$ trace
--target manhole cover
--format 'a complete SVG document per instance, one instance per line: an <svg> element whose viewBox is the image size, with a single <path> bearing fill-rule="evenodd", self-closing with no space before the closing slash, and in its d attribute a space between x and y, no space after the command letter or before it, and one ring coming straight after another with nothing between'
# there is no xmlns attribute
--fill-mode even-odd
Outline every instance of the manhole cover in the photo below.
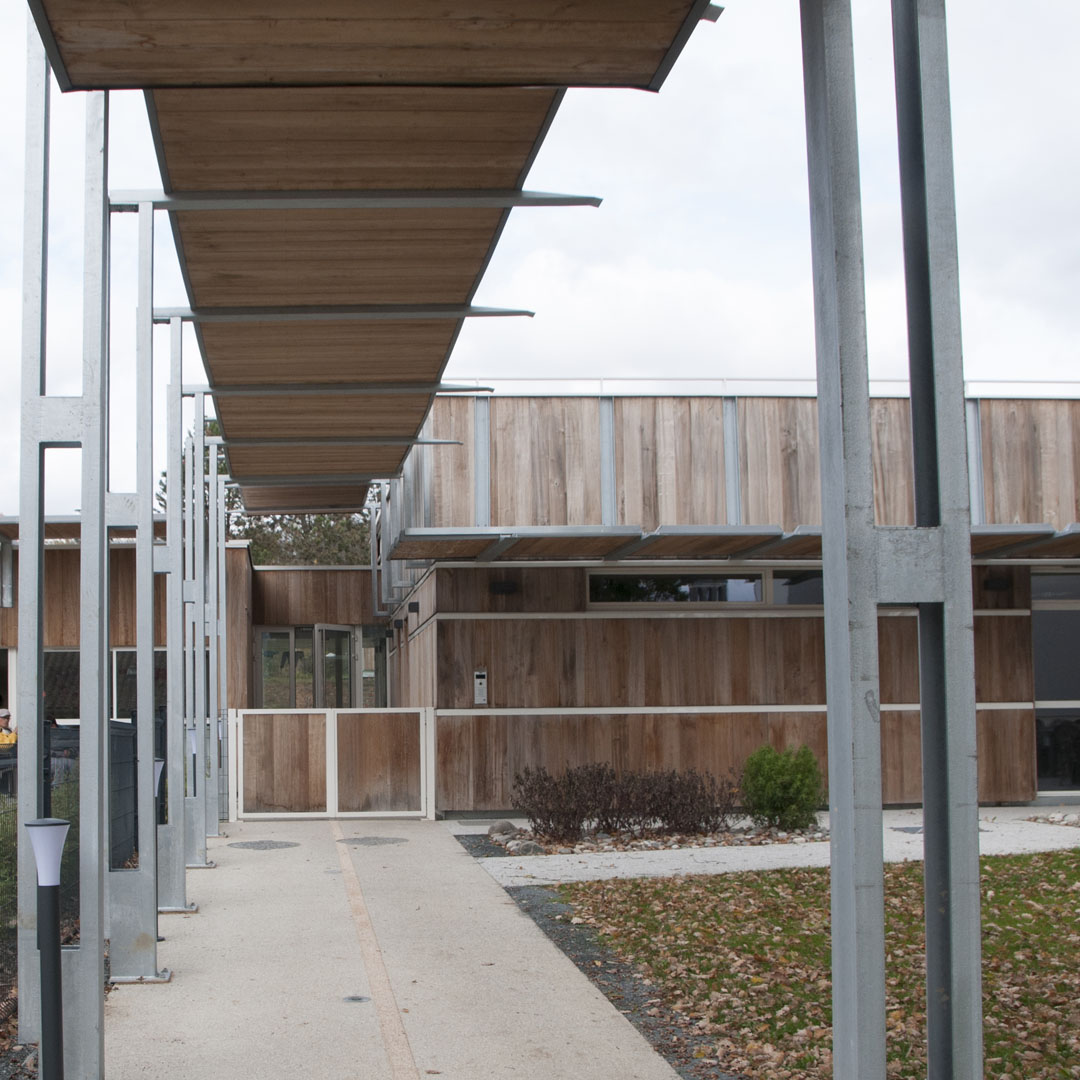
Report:
<svg viewBox="0 0 1080 1080"><path fill-rule="evenodd" d="M371 1001L369 997L361 995L350 995L343 998L344 1002L355 1003L363 1003Z"/></svg>
<svg viewBox="0 0 1080 1080"><path fill-rule="evenodd" d="M272 850L296 847L301 845L296 842L290 842L270 840L253 840L251 841L243 841L230 843L228 846L232 848L238 848L254 850Z"/></svg>
<svg viewBox="0 0 1080 1080"><path fill-rule="evenodd" d="M407 842L405 838L391 837L356 837L344 839L338 842L353 846L377 846L399 844Z"/></svg>

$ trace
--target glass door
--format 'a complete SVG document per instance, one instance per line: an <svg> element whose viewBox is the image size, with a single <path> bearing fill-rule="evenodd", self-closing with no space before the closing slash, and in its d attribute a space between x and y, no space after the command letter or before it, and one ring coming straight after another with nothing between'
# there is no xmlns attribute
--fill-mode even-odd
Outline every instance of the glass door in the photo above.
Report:
<svg viewBox="0 0 1080 1080"><path fill-rule="evenodd" d="M326 708L349 708L353 706L353 679L352 632L351 627L319 624L314 627L315 683L316 705Z"/></svg>

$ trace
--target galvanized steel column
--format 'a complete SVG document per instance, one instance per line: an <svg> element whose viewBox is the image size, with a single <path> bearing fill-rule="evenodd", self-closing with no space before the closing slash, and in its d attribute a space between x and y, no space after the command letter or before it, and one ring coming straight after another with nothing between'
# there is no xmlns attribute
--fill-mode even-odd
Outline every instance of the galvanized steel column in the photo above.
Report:
<svg viewBox="0 0 1080 1080"><path fill-rule="evenodd" d="M170 322L170 379L167 394L167 418L168 452L166 470L168 565L167 588L167 667L168 703L166 727L167 753L167 823L158 826L158 900L160 912L192 911L186 900L185 801L184 797L186 744L185 709L184 504L182 405L182 321L174 317Z"/></svg>
<svg viewBox="0 0 1080 1080"><path fill-rule="evenodd" d="M969 498L949 86L944 0L893 0L893 24L915 472L916 526L941 531L942 602L919 604L919 638L923 775L928 1049L929 1080L976 1080L982 1076L981 955L975 694Z"/></svg>
<svg viewBox="0 0 1080 1080"><path fill-rule="evenodd" d="M208 497L208 547L206 567L206 592L205 621L208 638L208 760L205 772L206 778L205 819L207 836L217 836L219 832L218 760L220 707L219 568L219 498L218 465L219 441L212 439L208 447L206 485Z"/></svg>
<svg viewBox="0 0 1080 1080"><path fill-rule="evenodd" d="M861 214L850 0L801 0L801 7L815 313L822 494L832 885L832 942L834 1075L839 1080L878 1080L885 1077L884 928L876 568Z"/></svg>
<svg viewBox="0 0 1080 1080"><path fill-rule="evenodd" d="M18 821L28 821L42 816L42 749L43 539L44 437L47 433L47 402L45 398L50 104L50 68L32 20L28 20L28 47L27 68L21 384L20 531L17 677L18 765ZM39 959L36 936L37 914L36 865L28 836L20 829L18 839L18 1038L24 1042L39 1040L41 1031Z"/></svg>
<svg viewBox="0 0 1080 1080"><path fill-rule="evenodd" d="M157 878L156 810L154 786L155 731L154 674L154 541L153 506L155 482L153 463L153 265L154 224L152 203L143 203L139 210L139 272L136 347L136 451L137 473L135 505L136 543L136 661L137 683L136 779L138 836L138 867L110 871L110 980L116 982L156 980L165 976L158 973L156 952L158 901Z"/></svg>

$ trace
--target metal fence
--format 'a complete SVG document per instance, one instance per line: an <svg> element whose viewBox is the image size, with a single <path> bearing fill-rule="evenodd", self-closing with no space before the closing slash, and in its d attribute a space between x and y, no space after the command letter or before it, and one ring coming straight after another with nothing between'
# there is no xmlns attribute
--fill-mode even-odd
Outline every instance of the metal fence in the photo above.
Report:
<svg viewBox="0 0 1080 1080"><path fill-rule="evenodd" d="M44 815L63 818L71 822L61 867L61 930L64 943L77 943L79 927L79 773L78 769L79 727L46 727L41 767L48 779L43 804ZM0 1021L16 1012L17 958L17 860L18 838L17 793L17 745L0 748ZM112 723L110 735L109 847L111 868L121 868L137 857L136 745L134 724Z"/></svg>

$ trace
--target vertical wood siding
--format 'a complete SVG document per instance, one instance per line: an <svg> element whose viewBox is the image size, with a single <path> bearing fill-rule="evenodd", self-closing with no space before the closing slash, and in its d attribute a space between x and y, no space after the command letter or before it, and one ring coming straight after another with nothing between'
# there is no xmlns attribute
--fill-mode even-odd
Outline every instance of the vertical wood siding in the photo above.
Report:
<svg viewBox="0 0 1080 1080"><path fill-rule="evenodd" d="M243 809L250 813L282 813L325 812L327 808L326 779L326 718L324 714L265 714L249 715L244 718L243 754Z"/></svg>
<svg viewBox="0 0 1080 1080"><path fill-rule="evenodd" d="M1048 523L1062 529L1080 518L1080 402L1063 400L981 400L980 408L983 467L983 486L987 521L993 523Z"/></svg>

